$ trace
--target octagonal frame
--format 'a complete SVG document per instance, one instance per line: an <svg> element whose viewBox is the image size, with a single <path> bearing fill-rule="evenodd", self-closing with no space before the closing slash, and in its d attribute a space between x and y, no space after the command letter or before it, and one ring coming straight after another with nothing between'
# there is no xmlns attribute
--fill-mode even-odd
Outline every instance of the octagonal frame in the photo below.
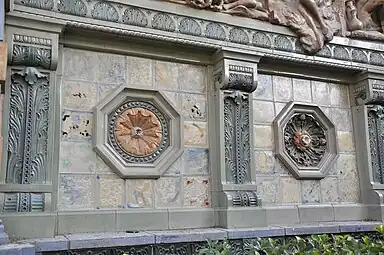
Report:
<svg viewBox="0 0 384 255"><path fill-rule="evenodd" d="M136 88L125 86L121 86L109 94L95 106L93 110L95 120L93 124L94 135L93 138L93 147L96 152L104 161L110 167L123 179L151 178L154 179L159 178L182 154L184 148L183 137L183 116L167 98L167 97L157 90L148 88ZM109 115L117 110L117 108L129 101L142 101L151 103L168 119L169 129L169 145L153 163L127 163L116 150L108 142L108 137Z"/></svg>
<svg viewBox="0 0 384 255"><path fill-rule="evenodd" d="M282 109L273 122L275 139L275 154L289 171L296 179L321 179L325 177L328 170L335 162L339 156L339 152L336 139L337 138L335 125L316 104L295 102L291 101ZM327 150L317 167L307 167L299 166L289 155L286 150L284 140L284 130L286 125L291 118L295 113L306 113L312 115L324 129L327 142Z"/></svg>

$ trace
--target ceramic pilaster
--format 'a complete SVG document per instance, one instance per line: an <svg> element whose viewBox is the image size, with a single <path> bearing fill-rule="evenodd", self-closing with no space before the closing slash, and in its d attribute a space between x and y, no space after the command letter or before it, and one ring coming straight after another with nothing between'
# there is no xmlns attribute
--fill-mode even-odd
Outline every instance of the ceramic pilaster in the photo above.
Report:
<svg viewBox="0 0 384 255"><path fill-rule="evenodd" d="M226 51L220 51L214 57L214 85L211 92L210 127L210 140L212 171L213 188L213 204L218 210L218 225L229 228L235 227L258 226L265 223L265 215L260 207L261 202L256 193L254 162L253 151L253 134L252 93L257 87L257 66L260 56L240 54Z"/></svg>

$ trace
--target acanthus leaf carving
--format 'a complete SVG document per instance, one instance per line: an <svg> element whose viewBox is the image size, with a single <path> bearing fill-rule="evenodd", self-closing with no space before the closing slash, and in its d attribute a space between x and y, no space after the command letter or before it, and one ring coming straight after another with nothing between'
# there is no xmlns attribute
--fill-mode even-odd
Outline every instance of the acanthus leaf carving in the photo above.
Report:
<svg viewBox="0 0 384 255"><path fill-rule="evenodd" d="M17 44L13 46L12 58L11 65L27 66L32 67L40 67L46 69L50 69L51 65L51 49L31 46L19 45L18 46Z"/></svg>
<svg viewBox="0 0 384 255"><path fill-rule="evenodd" d="M35 68L31 67L27 67L23 71L12 74L11 79L10 109L8 143L8 156L6 182L11 183L25 184L38 183L45 183L46 179L46 168L48 149L49 98L49 83L48 76L41 73Z"/></svg>
<svg viewBox="0 0 384 255"><path fill-rule="evenodd" d="M246 93L238 91L234 91L227 94L224 99L224 126L225 160L226 172L229 180L235 184L243 184L250 181L250 147L249 108L249 98Z"/></svg>
<svg viewBox="0 0 384 255"><path fill-rule="evenodd" d="M384 184L384 160L383 162L384 156L384 110L383 106L377 105L368 108L368 129L370 148L371 159L373 182Z"/></svg>

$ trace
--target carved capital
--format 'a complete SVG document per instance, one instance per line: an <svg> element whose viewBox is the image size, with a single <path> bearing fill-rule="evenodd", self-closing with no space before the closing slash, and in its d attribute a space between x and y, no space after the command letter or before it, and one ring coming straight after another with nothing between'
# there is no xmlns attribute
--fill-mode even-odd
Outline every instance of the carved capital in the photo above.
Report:
<svg viewBox="0 0 384 255"><path fill-rule="evenodd" d="M9 27L7 32L8 50L8 64L12 66L23 66L34 67L47 70L56 70L58 58L58 34L18 28L13 27Z"/></svg>
<svg viewBox="0 0 384 255"><path fill-rule="evenodd" d="M360 75L359 76L356 83L350 91L351 95L351 103L355 105L362 105L373 104L384 105L384 75L376 73L371 72L367 72Z"/></svg>
<svg viewBox="0 0 384 255"><path fill-rule="evenodd" d="M244 92L251 93L256 90L257 86L257 64L260 60L260 56L240 54L236 53L222 51L215 55L216 64L215 65L214 76L216 89L229 90L236 90Z"/></svg>

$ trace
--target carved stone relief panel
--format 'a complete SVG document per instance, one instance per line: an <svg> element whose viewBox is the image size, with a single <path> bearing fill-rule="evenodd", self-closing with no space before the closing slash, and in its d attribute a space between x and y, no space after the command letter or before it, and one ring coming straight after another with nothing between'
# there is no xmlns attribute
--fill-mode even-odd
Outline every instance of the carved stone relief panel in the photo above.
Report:
<svg viewBox="0 0 384 255"><path fill-rule="evenodd" d="M231 183L236 184L243 184L251 181L250 174L251 169L250 162L251 155L250 146L249 110L249 94L237 91L229 92L224 95L224 120L225 163L227 176L227 180Z"/></svg>
<svg viewBox="0 0 384 255"><path fill-rule="evenodd" d="M182 118L180 114L167 100L160 92L153 90L145 90L123 87L117 89L97 105L94 110L96 118L94 125L96 136L94 140L94 147L96 151L104 160L109 165L113 168L120 177L125 178L159 178L164 171L176 161L181 154L183 149L183 139Z"/></svg>
<svg viewBox="0 0 384 255"><path fill-rule="evenodd" d="M371 106L367 107L369 141L370 147L370 152L372 168L372 173L373 181L376 183L384 184L384 107L379 105Z"/></svg>
<svg viewBox="0 0 384 255"><path fill-rule="evenodd" d="M33 67L29 67L23 71L12 74L11 78L9 123L7 156L6 183L28 184L35 183L45 183L47 174L48 135L49 113L49 81L47 76L41 73Z"/></svg>
<svg viewBox="0 0 384 255"><path fill-rule="evenodd" d="M277 156L294 176L299 179L319 179L325 177L325 174L329 168L335 161L338 155L338 150L336 142L336 133L334 125L332 123L321 110L317 105L307 104L299 104L291 102L279 114L274 121L275 134L276 140L276 152Z"/></svg>

